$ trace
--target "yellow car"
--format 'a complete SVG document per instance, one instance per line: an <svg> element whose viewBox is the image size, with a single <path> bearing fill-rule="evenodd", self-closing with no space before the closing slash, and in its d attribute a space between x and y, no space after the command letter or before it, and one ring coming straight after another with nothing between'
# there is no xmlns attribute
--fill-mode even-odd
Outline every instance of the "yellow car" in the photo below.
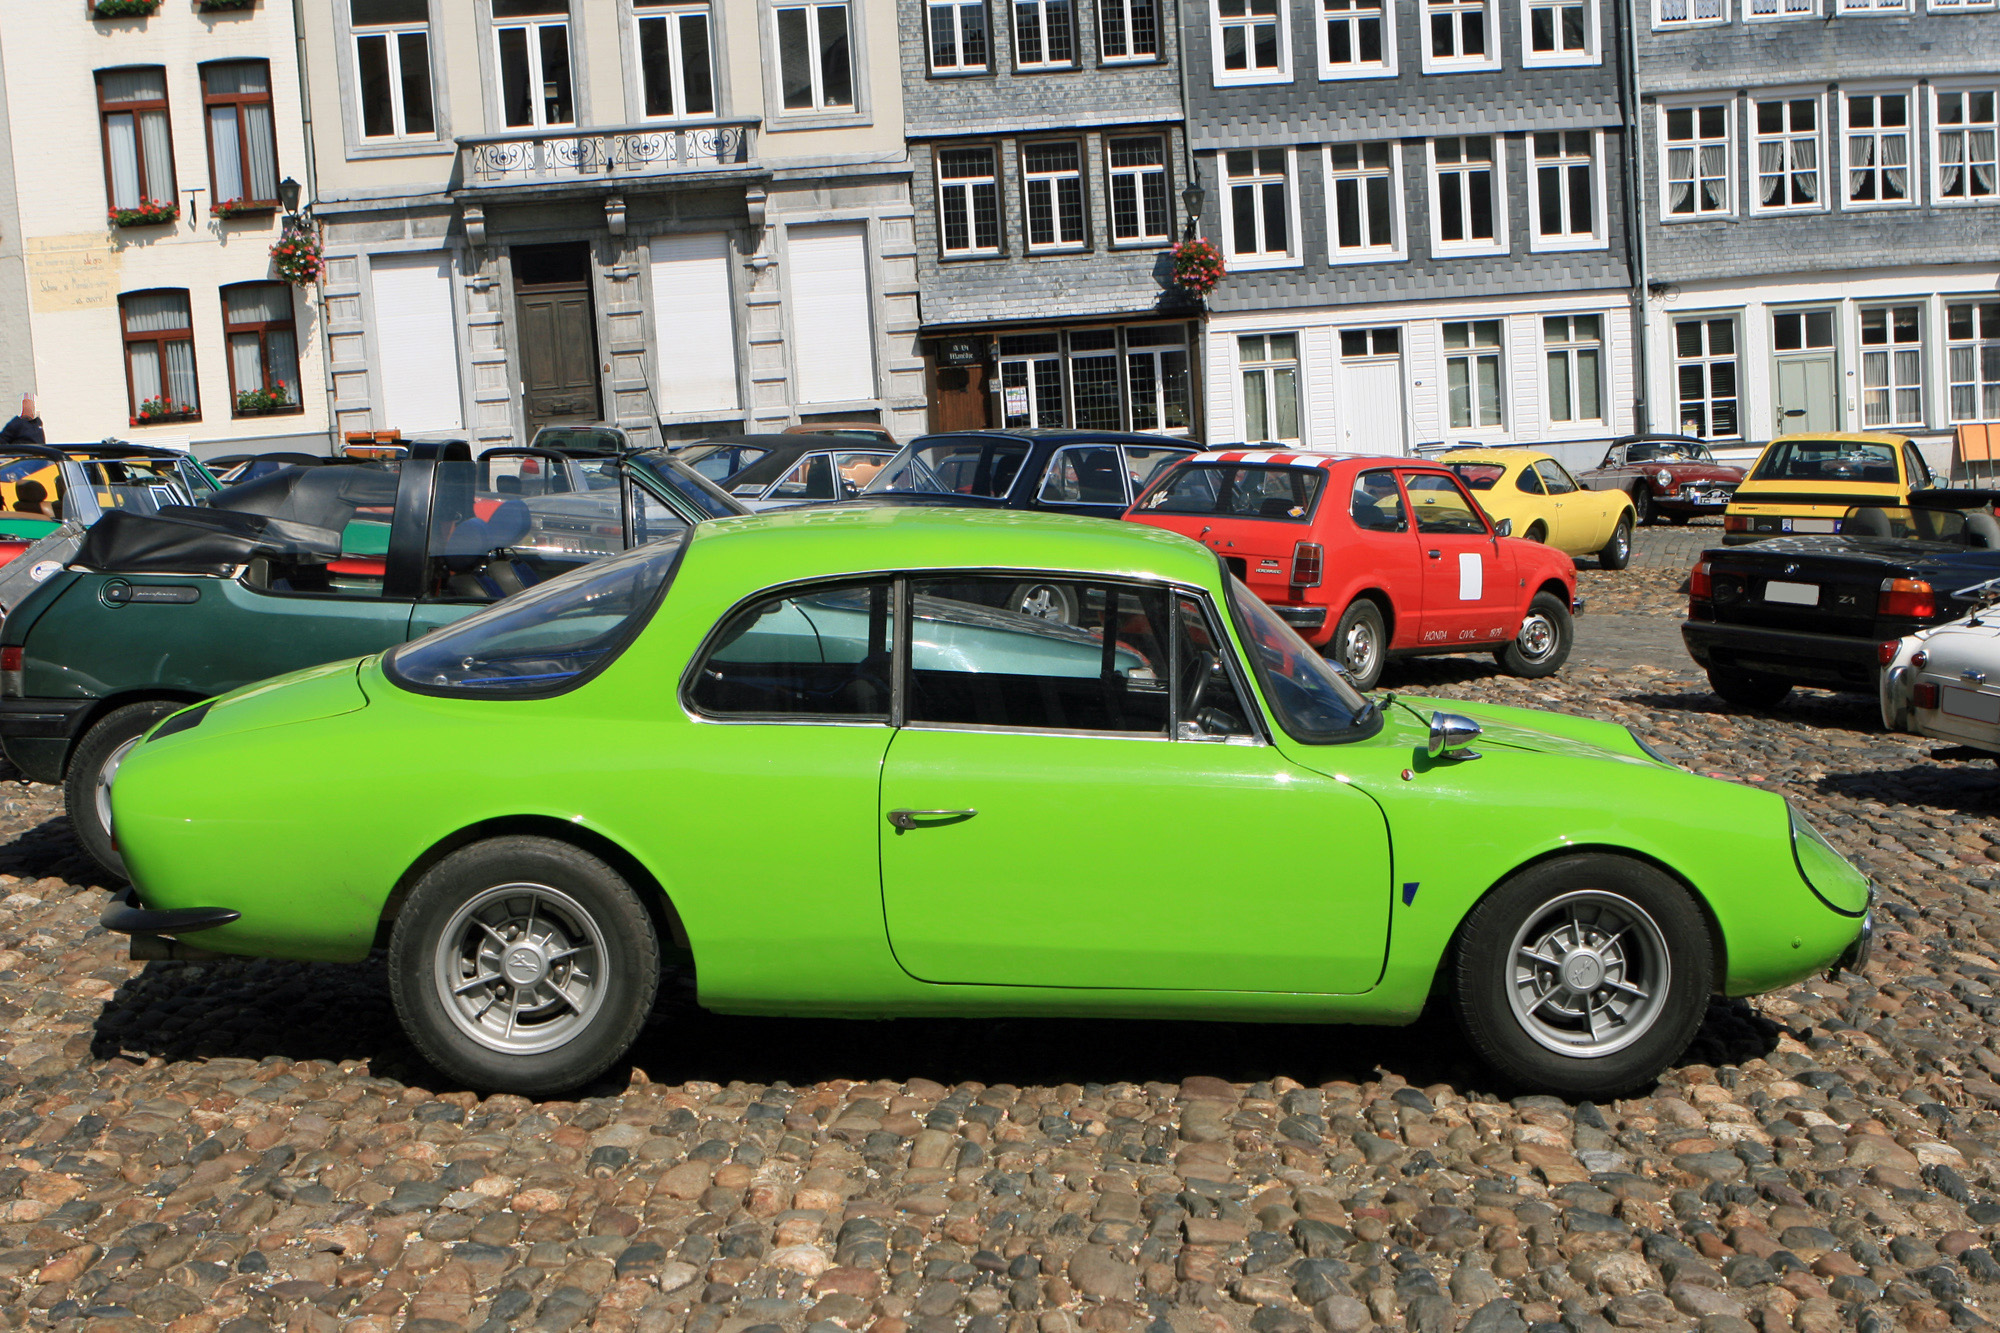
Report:
<svg viewBox="0 0 2000 1333"><path fill-rule="evenodd" d="M1903 507L1911 491L1941 486L1913 442L1904 436L1881 433L1811 433L1782 436L1767 445L1736 491L1724 513L1724 545L1737 545L1786 534L1828 534L1840 531L1842 516L1855 506Z"/></svg>
<svg viewBox="0 0 2000 1333"><path fill-rule="evenodd" d="M1531 449L1454 449L1437 460L1457 473L1493 522L1510 521L1512 535L1545 544L1574 557L1595 556L1603 569L1619 570L1628 565L1636 516L1630 495L1622 489L1593 490L1583 487L1554 457Z"/></svg>

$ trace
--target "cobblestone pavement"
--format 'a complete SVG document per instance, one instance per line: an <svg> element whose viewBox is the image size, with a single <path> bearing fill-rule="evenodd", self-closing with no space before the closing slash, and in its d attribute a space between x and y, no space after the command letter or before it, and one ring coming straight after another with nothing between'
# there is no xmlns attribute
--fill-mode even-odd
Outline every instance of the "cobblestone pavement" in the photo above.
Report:
<svg viewBox="0 0 2000 1333"><path fill-rule="evenodd" d="M1469 657L1397 667L1391 688L1586 712L1628 725L1688 767L1775 790L1800 803L1884 888L1882 947L1867 975L1816 981L1753 1003L1715 1003L1694 1046L1651 1096L1601 1106L1504 1095L1440 1032L1158 1023L786 1021L669 1014L612 1081L573 1102L471 1096L422 1068L396 1034L379 966L131 964L94 923L106 896L85 871L47 787L0 787L0 1321L73 1333L335 1332L859 1333L1347 1333L1378 1326L1426 1333L1699 1328L1712 1332L1983 1328L1999 1295L2000 1059L1989 1023L2000 973L2000 831L1990 818L2000 790L1990 767L1932 763L1923 744L1879 732L1869 700L1809 693L1768 718L1725 709L1684 662L1603 668L1582 657L1554 681L1518 682ZM1592 604L1635 617L1676 617L1678 569L1583 575Z"/></svg>

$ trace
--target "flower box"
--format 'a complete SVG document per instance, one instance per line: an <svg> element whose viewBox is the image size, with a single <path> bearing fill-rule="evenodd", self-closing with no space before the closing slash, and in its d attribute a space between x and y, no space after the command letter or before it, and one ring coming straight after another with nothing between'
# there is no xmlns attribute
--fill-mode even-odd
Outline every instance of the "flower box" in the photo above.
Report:
<svg viewBox="0 0 2000 1333"><path fill-rule="evenodd" d="M267 215L273 213L277 206L274 202L250 200L239 198L219 202L211 205L209 212L212 217L225 218L244 216Z"/></svg>
<svg viewBox="0 0 2000 1333"><path fill-rule="evenodd" d="M256 0L196 0L195 6L196 12L218 12L247 10L253 8Z"/></svg>
<svg viewBox="0 0 2000 1333"><path fill-rule="evenodd" d="M304 286L314 284L323 274L325 265L322 246L316 227L305 218L294 215L286 218L280 237L271 249L272 270L280 280L296 285Z"/></svg>
<svg viewBox="0 0 2000 1333"><path fill-rule="evenodd" d="M131 426L142 426L197 419L198 411L175 402L163 395L140 402L138 413L128 418Z"/></svg>
<svg viewBox="0 0 2000 1333"><path fill-rule="evenodd" d="M113 207L107 211L110 224L117 227L132 227L170 224L179 220L180 208L176 200L161 201L150 199L142 199L137 206L129 208Z"/></svg>
<svg viewBox="0 0 2000 1333"><path fill-rule="evenodd" d="M301 410L302 405L291 400L286 385L280 384L272 388L244 390L237 393L235 399L236 416L261 415Z"/></svg>
<svg viewBox="0 0 2000 1333"><path fill-rule="evenodd" d="M156 13L162 0L94 0L90 7L91 17L98 19L109 19L139 17L148 17Z"/></svg>

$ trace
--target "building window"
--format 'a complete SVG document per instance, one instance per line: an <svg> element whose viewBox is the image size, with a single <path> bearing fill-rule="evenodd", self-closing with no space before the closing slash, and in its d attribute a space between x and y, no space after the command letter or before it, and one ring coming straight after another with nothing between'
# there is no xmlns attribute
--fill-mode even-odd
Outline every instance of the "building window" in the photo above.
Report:
<svg viewBox="0 0 2000 1333"><path fill-rule="evenodd" d="M1948 304L1946 325L1950 416L1951 422L2000 421L2000 302Z"/></svg>
<svg viewBox="0 0 2000 1333"><path fill-rule="evenodd" d="M135 292L120 297L132 423L165 419L197 419L200 411L188 293L184 289Z"/></svg>
<svg viewBox="0 0 2000 1333"><path fill-rule="evenodd" d="M361 135L367 139L435 138L436 130L431 76L427 0L349 0L355 52Z"/></svg>
<svg viewBox="0 0 2000 1333"><path fill-rule="evenodd" d="M1835 0L1838 12L1842 14L1900 13L1912 13L1912 0Z"/></svg>
<svg viewBox="0 0 2000 1333"><path fill-rule="evenodd" d="M1111 138L1108 143L1109 179L1112 239L1115 244L1167 242L1171 236L1172 213L1169 182L1165 163L1166 141L1158 136Z"/></svg>
<svg viewBox="0 0 2000 1333"><path fill-rule="evenodd" d="M1321 16L1321 72L1323 77L1341 77L1394 71L1395 51L1391 26L1392 10L1385 0L1319 0Z"/></svg>
<svg viewBox="0 0 2000 1333"><path fill-rule="evenodd" d="M1994 199L2000 176L1996 159L1996 89L1985 89L1936 92L1936 135L1935 156L1937 177L1935 197L1938 201L1964 202Z"/></svg>
<svg viewBox="0 0 2000 1333"><path fill-rule="evenodd" d="M1527 12L1525 64L1563 64L1586 63L1596 60L1598 24L1594 0L1524 0Z"/></svg>
<svg viewBox="0 0 2000 1333"><path fill-rule="evenodd" d="M1533 200L1537 248L1552 249L1589 246L1599 243L1602 213L1595 159L1596 135L1591 130L1537 132L1532 135L1535 181Z"/></svg>
<svg viewBox="0 0 2000 1333"><path fill-rule="evenodd" d="M1449 427L1456 429L1473 429L1504 426L1501 362L1501 322L1496 320L1446 322L1442 329L1445 353Z"/></svg>
<svg viewBox="0 0 2000 1333"><path fill-rule="evenodd" d="M1099 0L1100 57L1107 62L1153 60L1159 57L1159 19L1157 0Z"/></svg>
<svg viewBox="0 0 2000 1333"><path fill-rule="evenodd" d="M177 194L163 67L137 67L100 71L97 78L110 206L120 209L136 208L144 201L174 204Z"/></svg>
<svg viewBox="0 0 2000 1333"><path fill-rule="evenodd" d="M1915 427L1924 425L1922 334L1924 307L1918 303L1860 310L1860 336L1862 371L1862 414L1864 427Z"/></svg>
<svg viewBox="0 0 2000 1333"><path fill-rule="evenodd" d="M1029 250L1080 249L1085 243L1084 213L1080 147L1073 142L1027 144L1021 149Z"/></svg>
<svg viewBox="0 0 2000 1333"><path fill-rule="evenodd" d="M1747 17L1753 21L1775 19L1789 19L1815 16L1818 12L1818 0L1748 0Z"/></svg>
<svg viewBox="0 0 2000 1333"><path fill-rule="evenodd" d="M1995 9L1997 0L1928 0L1928 9L1932 12L1948 12L1953 13Z"/></svg>
<svg viewBox="0 0 2000 1333"><path fill-rule="evenodd" d="M985 72L989 63L985 0L969 3L958 0L933 0L928 6L930 30L930 66L933 73Z"/></svg>
<svg viewBox="0 0 2000 1333"><path fill-rule="evenodd" d="M1232 150L1225 153L1225 181L1229 199L1230 254L1241 259L1283 260L1291 258L1291 211L1289 149Z"/></svg>
<svg viewBox="0 0 2000 1333"><path fill-rule="evenodd" d="M1256 82L1289 73L1289 36L1279 0L1215 0L1212 42L1221 59L1214 75L1217 82Z"/></svg>
<svg viewBox="0 0 2000 1333"><path fill-rule="evenodd" d="M648 118L677 118L714 115L716 108L712 58L711 19L708 5L661 4L659 0L634 0L642 8L636 20L644 115Z"/></svg>
<svg viewBox="0 0 2000 1333"><path fill-rule="evenodd" d="M1068 334L1069 368L1075 428L1088 430L1117 430L1121 428L1122 416L1117 330L1113 329L1074 330Z"/></svg>
<svg viewBox="0 0 2000 1333"><path fill-rule="evenodd" d="M1329 208L1332 218L1333 257L1337 259L1397 256L1401 251L1400 224L1402 205L1397 166L1397 145L1389 141L1354 144L1335 144L1328 149Z"/></svg>
<svg viewBox="0 0 2000 1333"><path fill-rule="evenodd" d="M997 254L1000 242L999 190L994 149L987 147L946 149L938 153L939 201L942 252L947 255Z"/></svg>
<svg viewBox="0 0 2000 1333"><path fill-rule="evenodd" d="M224 287L221 291L234 414L251 415L303 409L291 288L287 283L253 282Z"/></svg>
<svg viewBox="0 0 2000 1333"><path fill-rule="evenodd" d="M1664 200L1668 217L1726 215L1731 211L1730 176L1731 139L1728 104L1664 108L1667 189Z"/></svg>
<svg viewBox="0 0 2000 1333"><path fill-rule="evenodd" d="M1678 27L1727 22L1729 17L1727 0L1655 0L1655 27Z"/></svg>
<svg viewBox="0 0 2000 1333"><path fill-rule="evenodd" d="M775 9L782 105L786 112L851 110L855 104L850 47L848 5L840 3L782 7Z"/></svg>
<svg viewBox="0 0 2000 1333"><path fill-rule="evenodd" d="M1845 96L1846 165L1844 179L1845 198L1849 204L1906 204L1912 202L1910 183L1910 96L1900 93L1852 93Z"/></svg>
<svg viewBox="0 0 2000 1333"><path fill-rule="evenodd" d="M1500 176L1496 158L1498 142L1493 136L1456 136L1431 140L1433 237L1438 247L1489 250L1503 245L1502 214L1504 201L1499 193Z"/></svg>
<svg viewBox="0 0 2000 1333"><path fill-rule="evenodd" d="M211 165L211 198L217 203L239 202L275 205L278 201L276 151L268 62L259 60L208 63L201 70Z"/></svg>
<svg viewBox="0 0 2000 1333"><path fill-rule="evenodd" d="M509 128L537 129L574 124L574 110L568 22L568 0L493 0L502 121ZM512 22L504 20L539 19L544 21Z"/></svg>
<svg viewBox="0 0 2000 1333"><path fill-rule="evenodd" d="M1544 317L1543 328L1550 421L1558 423L1596 423L1602 421L1602 369L1603 365L1602 316L1596 315Z"/></svg>
<svg viewBox="0 0 2000 1333"><path fill-rule="evenodd" d="M1065 67L1074 63L1073 30L1069 0L1014 0L1014 25L1016 66L1023 69Z"/></svg>
<svg viewBox="0 0 2000 1333"><path fill-rule="evenodd" d="M1239 336L1237 341L1244 396L1244 439L1253 443L1261 441L1294 442L1300 438L1298 393L1299 369L1297 352L1298 336L1294 333Z"/></svg>
<svg viewBox="0 0 2000 1333"><path fill-rule="evenodd" d="M1000 369L1003 425L1008 428L1038 428L1065 427L1067 422L1060 334L1009 335L1000 339Z"/></svg>
<svg viewBox="0 0 2000 1333"><path fill-rule="evenodd" d="M1754 145L1756 166L1755 210L1820 209L1822 200L1818 103L1817 97L1757 101L1754 106L1755 122Z"/></svg>
<svg viewBox="0 0 2000 1333"><path fill-rule="evenodd" d="M1429 23L1428 64L1484 64L1489 62L1493 26L1487 0L1424 0Z"/></svg>
<svg viewBox="0 0 2000 1333"><path fill-rule="evenodd" d="M1185 433L1191 426L1191 407L1188 353L1183 325L1139 326L1126 330L1126 357L1127 391L1131 407L1130 430Z"/></svg>
<svg viewBox="0 0 2000 1333"><path fill-rule="evenodd" d="M1734 318L1729 316L1675 321L1675 364L1681 433L1712 439L1737 437L1740 433L1738 418L1739 380Z"/></svg>

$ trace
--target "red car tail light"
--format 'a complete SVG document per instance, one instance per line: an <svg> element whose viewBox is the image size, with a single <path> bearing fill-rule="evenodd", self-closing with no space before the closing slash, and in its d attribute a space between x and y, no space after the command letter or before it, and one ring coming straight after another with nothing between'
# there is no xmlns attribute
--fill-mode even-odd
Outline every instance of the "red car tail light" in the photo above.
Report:
<svg viewBox="0 0 2000 1333"><path fill-rule="evenodd" d="M1315 587L1320 585L1323 575L1323 547L1318 543L1301 541L1295 544L1292 572L1290 581L1292 585L1300 587Z"/></svg>
<svg viewBox="0 0 2000 1333"><path fill-rule="evenodd" d="M1705 600L1713 597L1713 583L1710 564L1704 560L1693 565L1689 578L1689 593L1691 598Z"/></svg>
<svg viewBox="0 0 2000 1333"><path fill-rule="evenodd" d="M1892 578L1882 580L1878 597L1878 615L1926 619L1935 616L1936 608L1931 584L1922 580Z"/></svg>
<svg viewBox="0 0 2000 1333"><path fill-rule="evenodd" d="M1913 690L1912 699L1915 707L1928 710L1936 710L1939 705L1939 686L1934 683L1918 683Z"/></svg>
<svg viewBox="0 0 2000 1333"><path fill-rule="evenodd" d="M0 672L19 672L23 666L24 650L22 646L16 645L12 646L0 647Z"/></svg>
<svg viewBox="0 0 2000 1333"><path fill-rule="evenodd" d="M1913 669L1920 671L1926 668L1928 664L1928 655L1926 650L1920 648L1912 656L1910 664Z"/></svg>
<svg viewBox="0 0 2000 1333"><path fill-rule="evenodd" d="M1731 515L1725 514L1723 524L1724 532L1746 532L1751 530L1751 519L1745 515Z"/></svg>
<svg viewBox="0 0 2000 1333"><path fill-rule="evenodd" d="M1893 662L1898 652L1900 645L1900 640L1889 640L1878 643L1878 664L1886 666Z"/></svg>

